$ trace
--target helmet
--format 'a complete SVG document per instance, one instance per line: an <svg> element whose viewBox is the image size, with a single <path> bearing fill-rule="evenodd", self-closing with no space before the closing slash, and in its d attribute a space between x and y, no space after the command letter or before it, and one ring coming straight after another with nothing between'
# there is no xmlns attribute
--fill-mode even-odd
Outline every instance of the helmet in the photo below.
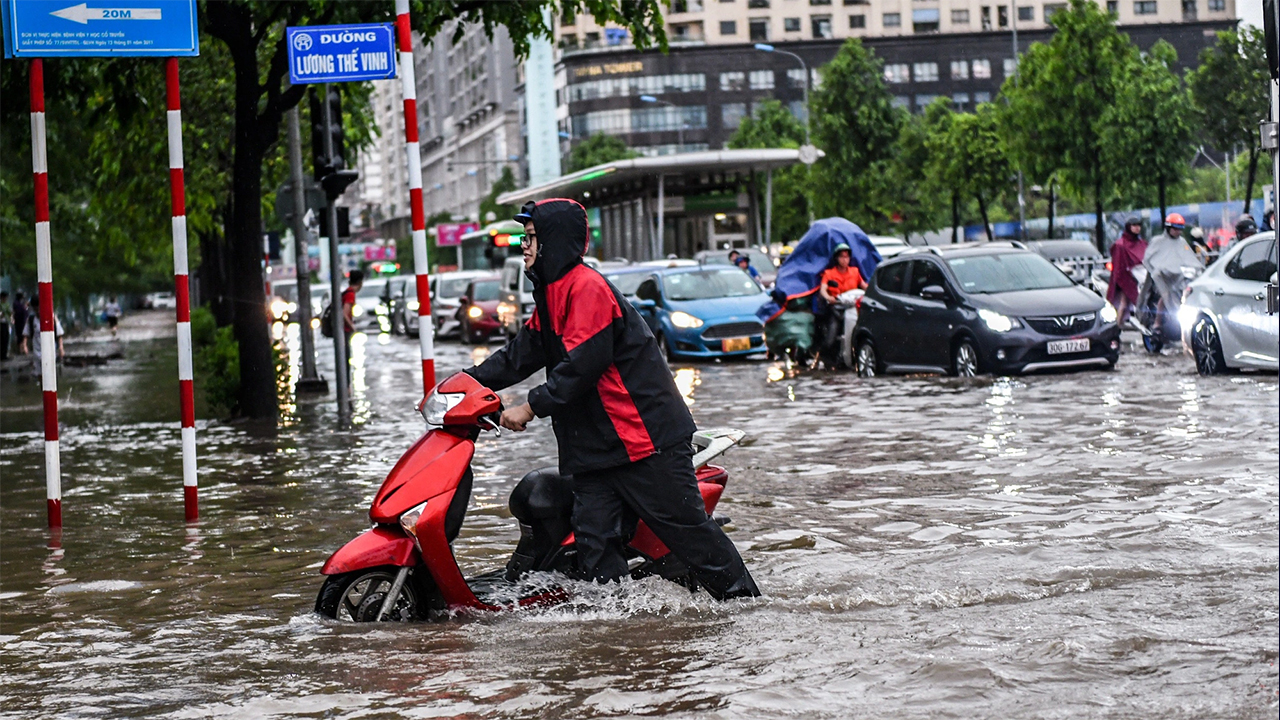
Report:
<svg viewBox="0 0 1280 720"><path fill-rule="evenodd" d="M1165 226L1171 228L1181 229L1185 227L1185 220L1181 214L1174 212L1167 215L1164 222Z"/></svg>
<svg viewBox="0 0 1280 720"><path fill-rule="evenodd" d="M1142 223L1140 217L1135 215L1129 217L1125 220L1124 227L1127 228L1132 225L1137 225L1141 226Z"/></svg>
<svg viewBox="0 0 1280 720"><path fill-rule="evenodd" d="M1244 237L1257 233L1257 225L1252 216L1248 214L1243 214L1237 221L1235 225L1237 236Z"/></svg>
<svg viewBox="0 0 1280 720"><path fill-rule="evenodd" d="M851 252L851 247L847 244L842 242L836 245L832 253L833 256L841 252Z"/></svg>

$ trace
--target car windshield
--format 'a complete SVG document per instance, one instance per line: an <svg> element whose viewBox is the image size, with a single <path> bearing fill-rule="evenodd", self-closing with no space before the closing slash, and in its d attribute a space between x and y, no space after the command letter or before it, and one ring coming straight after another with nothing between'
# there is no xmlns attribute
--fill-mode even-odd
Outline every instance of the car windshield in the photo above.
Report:
<svg viewBox="0 0 1280 720"><path fill-rule="evenodd" d="M357 297L366 299L380 297L385 287L385 283L378 283L374 284L364 284L357 293Z"/></svg>
<svg viewBox="0 0 1280 720"><path fill-rule="evenodd" d="M500 283L497 279L475 282L473 288L473 298L476 302L497 300L499 296Z"/></svg>
<svg viewBox="0 0 1280 720"><path fill-rule="evenodd" d="M726 297L737 297L754 295L762 292L757 284L744 271L733 269L724 269L674 273L663 277L664 290L668 298L675 301L696 300Z"/></svg>
<svg viewBox="0 0 1280 720"><path fill-rule="evenodd" d="M981 255L948 259L948 263L964 291L970 293L999 293L1073 286L1073 281L1042 257L1029 252Z"/></svg>
<svg viewBox="0 0 1280 720"><path fill-rule="evenodd" d="M637 289L642 282L650 276L647 272L633 272L629 273L623 273L605 276L624 296L630 296L634 295Z"/></svg>
<svg viewBox="0 0 1280 720"><path fill-rule="evenodd" d="M437 293L438 297L451 298L461 297L464 294L469 283L469 279L463 278L458 279L446 279L440 281Z"/></svg>

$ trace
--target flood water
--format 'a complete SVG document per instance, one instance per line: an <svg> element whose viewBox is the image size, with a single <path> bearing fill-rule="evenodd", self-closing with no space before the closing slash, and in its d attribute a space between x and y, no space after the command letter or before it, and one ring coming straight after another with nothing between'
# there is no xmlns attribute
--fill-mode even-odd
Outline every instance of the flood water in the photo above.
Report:
<svg viewBox="0 0 1280 720"><path fill-rule="evenodd" d="M338 431L331 403L301 400L277 433L244 424L199 423L201 521L184 525L173 341L129 342L124 357L103 367L62 370L64 531L56 544L46 530L39 386L27 377L0 376L0 717L553 718L660 716L691 718L1274 718L1277 713L1277 490L1280 413L1274 374L1199 378L1186 356L1149 357L1130 347L1116 370L1008 379L887 378L865 381L844 373L791 376L766 361L677 365L676 376L699 425L743 428L748 439L721 459L731 476L720 511L766 597L720 604L655 578L606 589L576 584L570 605L408 625L340 626L311 612L326 556L368 526L367 507L384 474L425 427L412 408L421 395L416 341L373 335L356 345L357 424ZM524 471L555 463L550 424L538 421L523 435L484 436L477 449L475 491L457 552L466 571L503 564L519 533L506 508L507 494ZM486 352L441 341L438 372L458 371ZM527 383L504 394L508 403L519 400Z"/></svg>

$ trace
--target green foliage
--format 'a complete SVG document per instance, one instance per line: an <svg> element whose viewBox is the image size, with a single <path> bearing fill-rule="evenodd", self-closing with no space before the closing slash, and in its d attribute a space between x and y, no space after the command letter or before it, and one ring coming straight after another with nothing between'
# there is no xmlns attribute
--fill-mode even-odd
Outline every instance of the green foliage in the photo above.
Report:
<svg viewBox="0 0 1280 720"><path fill-rule="evenodd" d="M751 117L744 118L727 144L730 149L753 148L797 148L802 144L804 135L803 125L788 109L775 99L768 99L759 104ZM809 226L808 169L802 165L773 170L773 196L772 235L776 242L796 242ZM763 213L765 188L763 179L758 184L761 212Z"/></svg>
<svg viewBox="0 0 1280 720"><path fill-rule="evenodd" d="M575 172L609 162L636 157L637 153L629 148L623 140L616 136L600 133L590 136L573 147L569 160L568 173Z"/></svg>
<svg viewBox="0 0 1280 720"><path fill-rule="evenodd" d="M935 229L942 224L941 219L949 209L952 186L942 184L933 169L934 144L932 140L949 124L954 114L947 98L938 98L919 115L911 115L903 122L884 184L885 203L892 216L896 218L901 232L907 235Z"/></svg>
<svg viewBox="0 0 1280 720"><path fill-rule="evenodd" d="M984 102L974 113L964 114L939 115L935 123L937 131L929 137L930 172L940 186L951 188L977 200L986 231L990 232L989 202L995 197L1010 190L1013 169L1000 135L1001 117L997 106Z"/></svg>
<svg viewBox="0 0 1280 720"><path fill-rule="evenodd" d="M1066 189L1078 196L1093 195L1101 228L1101 204L1112 179L1111 168L1104 166L1102 153L1105 116L1117 99L1120 74L1130 65L1137 51L1125 35L1117 31L1114 16L1088 0L1071 0L1070 7L1051 16L1056 32L1048 44L1034 43L1021 59L1018 79L1008 78L1001 89L1008 103L1003 125L1005 137L1016 165L1022 168L1033 182L1045 183L1055 172Z"/></svg>
<svg viewBox="0 0 1280 720"><path fill-rule="evenodd" d="M225 417L236 415L239 410L240 372L239 348L231 327L218 328L211 312L205 308L197 308L192 311L192 333L194 362L196 373L196 387L202 389L208 406L211 411Z"/></svg>
<svg viewBox="0 0 1280 720"><path fill-rule="evenodd" d="M507 220L514 216L518 209L512 205L501 205L497 203L497 198L502 194L517 189L518 185L510 166L504 166L499 179L494 182L489 193L480 202L478 216L482 225L489 223L488 213L492 212L496 221Z"/></svg>
<svg viewBox="0 0 1280 720"><path fill-rule="evenodd" d="M1206 136L1215 147L1226 150L1242 148L1250 153L1246 193L1252 195L1259 147L1258 124L1267 114L1269 76L1266 62L1264 33L1258 28L1243 26L1240 31L1219 32L1215 47L1202 50L1199 67L1188 73L1187 81L1193 103Z"/></svg>
<svg viewBox="0 0 1280 720"><path fill-rule="evenodd" d="M1104 112L1101 120L1103 164L1110 169L1118 190L1135 206L1144 206L1156 201L1164 214L1168 187L1178 183L1187 174L1193 149L1191 142L1194 129L1188 107L1189 95L1181 80L1171 69L1178 59L1174 48L1163 40L1156 43L1147 55L1134 58L1119 78L1116 101Z"/></svg>
<svg viewBox="0 0 1280 720"><path fill-rule="evenodd" d="M885 211L883 182L894 154L894 147L908 112L893 106L891 96L884 84L881 61L855 38L844 43L833 59L821 69L822 84L811 96L810 108L814 142L827 154L813 169L814 191L812 195L818 216L839 215L851 218L868 230L879 231L889 228L889 218Z"/></svg>

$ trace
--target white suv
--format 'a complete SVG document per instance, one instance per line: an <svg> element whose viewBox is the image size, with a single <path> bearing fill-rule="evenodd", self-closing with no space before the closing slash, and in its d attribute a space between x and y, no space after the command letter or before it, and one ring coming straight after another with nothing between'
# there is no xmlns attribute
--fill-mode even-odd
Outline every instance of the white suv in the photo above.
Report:
<svg viewBox="0 0 1280 720"><path fill-rule="evenodd" d="M1184 345L1193 354L1200 375L1217 374L1233 368L1254 368L1275 371L1280 367L1280 316L1266 313L1266 287L1277 282L1277 250L1275 233L1259 233L1238 243L1230 249L1187 288L1178 318L1182 328Z"/></svg>

